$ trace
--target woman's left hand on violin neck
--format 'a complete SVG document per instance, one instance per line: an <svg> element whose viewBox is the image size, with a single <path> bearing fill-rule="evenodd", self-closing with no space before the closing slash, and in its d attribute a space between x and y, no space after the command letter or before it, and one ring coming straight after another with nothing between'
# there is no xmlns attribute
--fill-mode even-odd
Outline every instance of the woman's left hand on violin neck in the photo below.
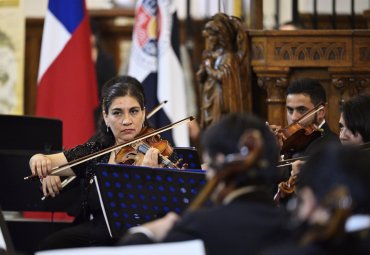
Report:
<svg viewBox="0 0 370 255"><path fill-rule="evenodd" d="M151 167L161 167L159 163L159 158L160 152L157 148L151 147L153 148L149 148L147 152L146 152L140 165L142 166Z"/></svg>

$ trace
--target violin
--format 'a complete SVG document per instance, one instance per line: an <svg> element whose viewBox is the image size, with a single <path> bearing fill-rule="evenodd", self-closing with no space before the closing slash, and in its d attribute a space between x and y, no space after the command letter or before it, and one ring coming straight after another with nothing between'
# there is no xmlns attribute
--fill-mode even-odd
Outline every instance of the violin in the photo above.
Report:
<svg viewBox="0 0 370 255"><path fill-rule="evenodd" d="M295 187L298 177L297 175L291 175L288 180L284 182L280 182L278 186L278 190L274 197L274 201L277 203L279 203L280 199L285 196L288 195L292 194L295 190L296 185Z"/></svg>
<svg viewBox="0 0 370 255"><path fill-rule="evenodd" d="M173 155L173 149L170 145L168 141L161 139L160 135L155 135L139 141L135 143L124 147L119 150L115 157L115 162L117 163L133 165L141 165L145 154L152 146L160 151L159 158L159 164L161 164L167 168L174 168L179 169L178 165L181 161L181 159L177 159L175 155ZM139 136L145 135L149 133L153 132L154 128L144 128L139 134ZM176 163L172 162L176 160Z"/></svg>
<svg viewBox="0 0 370 255"><path fill-rule="evenodd" d="M124 162L124 158L129 159L128 152L133 152L129 155L132 157L135 146L129 146L133 144L138 144L141 140L152 141L151 137L159 137L158 133L164 132L173 128L185 122L192 121L195 117L191 116L184 119L156 130L152 129L145 129L145 132L141 132L133 141L123 144L116 145L91 154L63 165L55 167L51 170L51 175L61 172L70 167L74 166L110 152L117 150L115 149L126 148L119 151L122 153L116 153L115 162L120 163L129 164L130 161ZM159 159L160 163L169 168L178 168L177 166L181 161L182 159L177 160L175 164L170 160L165 157L171 155L173 151L172 147L169 146L168 141L161 140L155 144L154 148L155 147L162 153L159 155ZM63 189L64 188L77 177L75 176L70 176L61 183ZM144 155L149 148L147 143L142 143L138 148ZM25 180L37 180L39 176L35 175L31 175L23 178ZM45 200L47 196L43 196L40 200ZM183 164L183 168L187 168L187 164ZM153 145L155 143L148 143Z"/></svg>
<svg viewBox="0 0 370 255"><path fill-rule="evenodd" d="M281 136L283 141L283 145L281 149L281 154L285 154L289 153L290 154L304 150L312 141L316 139L322 135L322 131L313 124L308 125L304 125L304 121L316 113L324 108L324 104L319 104L309 111L303 115L295 122L291 124L284 128L277 131Z"/></svg>
<svg viewBox="0 0 370 255"><path fill-rule="evenodd" d="M291 175L287 181L280 182L278 186L278 190L274 197L274 201L278 203L280 199L281 198L285 196L293 193L295 189L295 185L296 185L298 180L298 176L297 175L293 175L292 177ZM298 160L306 160L310 157L308 156L304 156L302 157L298 157L290 159L279 161L277 167L282 167L290 165L294 162ZM370 150L370 142L359 145L360 151L365 151Z"/></svg>
<svg viewBox="0 0 370 255"><path fill-rule="evenodd" d="M55 175L67 169L85 162L101 156L111 152L136 143L139 141L144 140L153 136L171 129L186 122L190 122L190 121L194 120L194 116L190 116L174 123L163 127L153 131L154 132L149 132L146 134L141 135L129 142L122 144L115 145L104 149L102 150L69 162L65 164L52 168L50 172L50 175ZM32 175L24 177L24 180L37 180L40 178L36 175Z"/></svg>

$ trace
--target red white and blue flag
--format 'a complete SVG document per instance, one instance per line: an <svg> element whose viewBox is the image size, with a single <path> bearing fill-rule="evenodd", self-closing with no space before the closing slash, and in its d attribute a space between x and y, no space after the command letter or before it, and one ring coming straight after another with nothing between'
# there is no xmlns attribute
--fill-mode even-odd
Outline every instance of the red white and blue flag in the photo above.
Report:
<svg viewBox="0 0 370 255"><path fill-rule="evenodd" d="M40 63L38 77L36 115L61 119L63 122L63 143L64 147L69 148L82 143L89 139L95 131L94 115L94 111L98 104L97 82L94 64L92 60L92 54L90 37L91 33L89 25L89 21L84 0L49 0L47 12L45 18L42 42Z"/></svg>
<svg viewBox="0 0 370 255"><path fill-rule="evenodd" d="M171 0L139 0L136 7L135 22L132 44L132 48L128 74L136 78L143 83L147 101L146 107L149 111L157 106L161 102L168 100L168 103L160 111L150 118L150 122L156 128L172 123L187 117L186 102L186 96L184 75L179 56L179 46L178 23L175 6ZM182 125L173 129L172 133L160 134L164 138L174 142L175 146L189 146L188 126Z"/></svg>

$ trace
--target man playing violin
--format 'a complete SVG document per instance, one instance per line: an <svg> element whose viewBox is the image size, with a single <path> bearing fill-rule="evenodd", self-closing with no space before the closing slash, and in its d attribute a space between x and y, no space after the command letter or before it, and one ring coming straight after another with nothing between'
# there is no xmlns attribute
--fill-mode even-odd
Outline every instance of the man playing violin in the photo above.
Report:
<svg viewBox="0 0 370 255"><path fill-rule="evenodd" d="M202 140L204 160L208 164L207 175L208 182L205 189L207 196L202 192L200 197L202 202L212 199L214 205L203 208L198 208L202 203L193 202L189 210L181 219L174 213L167 214L164 218L144 224L138 228L131 229L118 244L122 245L139 244L157 242L171 242L198 239L203 239L208 255L227 254L241 255L246 254L256 254L267 245L276 244L286 237L287 232L285 228L285 215L281 209L276 207L272 200L272 184L276 174L276 165L278 158L278 150L273 135L263 121L251 115L234 113L225 116L219 121L209 127L202 136ZM195 201L199 201L198 197Z"/></svg>
<svg viewBox="0 0 370 255"><path fill-rule="evenodd" d="M291 125L302 120L306 113L312 110L321 104L324 108L304 119L302 126L312 126L320 131L321 135L311 140L306 140L309 142L301 146L301 151L293 150L284 154L284 159L295 158L301 156L308 156L313 154L313 153L329 143L340 144L338 136L333 132L332 132L325 119L327 99L325 91L322 85L316 80L309 78L300 78L293 81L291 85L287 88L286 95L286 114L288 125ZM302 161L298 160L285 167L279 167L280 183L278 192L275 196L275 200L281 202L283 197L286 200L294 189L294 184L287 181L290 176L294 177L303 163ZM282 148L284 143L280 126L271 125L270 127L276 135L279 144ZM297 139L302 138L298 136Z"/></svg>
<svg viewBox="0 0 370 255"><path fill-rule="evenodd" d="M324 104L324 108L311 116L304 120L303 126L308 126L312 124L322 132L322 135L305 146L302 151L295 151L287 157L294 157L298 155L309 155L327 143L334 142L339 144L339 140L336 134L332 132L325 119L327 99L325 91L321 84L316 80L308 78L300 78L293 81L291 85L287 88L286 95L286 114L288 125L295 123L300 120L305 113L315 108L317 105ZM270 125L271 128L277 136L280 144L282 147L283 142L280 131L282 127L274 125Z"/></svg>
<svg viewBox="0 0 370 255"><path fill-rule="evenodd" d="M87 142L74 148L66 150L60 153L48 155L38 154L32 156L29 163L33 175L39 176L42 181L42 186L44 195L53 197L58 194L63 188L59 176L49 176L53 167L59 166L101 150L119 144L126 143L133 140L147 125L145 110L145 98L142 85L136 79L129 76L115 77L104 85L102 100L102 116L100 126L96 134ZM39 249L43 250L48 249L103 245L107 245L113 242L109 235L103 216L93 178L96 163L107 163L116 164L116 155L118 151L111 152L67 169L57 174L63 176L75 176L83 180L82 202L81 211L75 220L76 226L64 229L53 234L41 242ZM158 161L159 151L155 148L149 148L142 159L142 162L136 162L133 164L152 167L159 167Z"/></svg>
<svg viewBox="0 0 370 255"><path fill-rule="evenodd" d="M370 142L370 117L369 113L370 105L370 94L362 94L364 95L359 95L344 102L341 107L341 113L339 123L340 132L339 135L340 142L344 145L362 145L366 144ZM291 175L297 175L301 166L304 162L299 160L292 164L292 170Z"/></svg>

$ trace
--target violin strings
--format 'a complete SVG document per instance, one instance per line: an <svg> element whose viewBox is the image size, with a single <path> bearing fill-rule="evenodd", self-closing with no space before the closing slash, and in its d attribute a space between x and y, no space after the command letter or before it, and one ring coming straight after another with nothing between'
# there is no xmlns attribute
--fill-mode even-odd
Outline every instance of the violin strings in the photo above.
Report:
<svg viewBox="0 0 370 255"><path fill-rule="evenodd" d="M161 154L159 154L159 156L163 164L165 164L167 166L176 167L175 164ZM144 143L138 147L139 151L145 154L150 148L150 146L148 144ZM140 150L141 146L146 150L144 151L142 151Z"/></svg>

